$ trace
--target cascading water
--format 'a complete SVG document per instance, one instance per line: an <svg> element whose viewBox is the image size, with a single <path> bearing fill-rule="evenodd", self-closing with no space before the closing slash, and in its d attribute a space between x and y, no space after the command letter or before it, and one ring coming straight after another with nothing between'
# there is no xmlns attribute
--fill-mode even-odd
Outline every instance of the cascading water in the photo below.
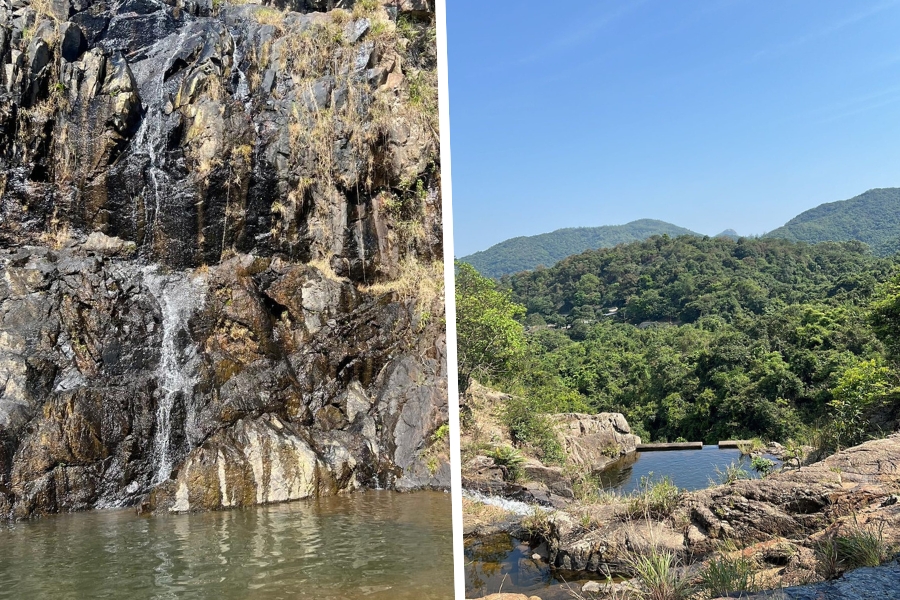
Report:
<svg viewBox="0 0 900 600"><path fill-rule="evenodd" d="M237 77L237 81L234 87L234 94L235 98L244 104L245 112L249 113L252 108L252 100L250 94L249 84L245 73L242 67L242 62L245 58L245 54L242 44L242 31L236 27L227 29L232 41L232 66L233 72Z"/></svg>
<svg viewBox="0 0 900 600"><path fill-rule="evenodd" d="M505 498L497 496L487 495L477 491L471 490L462 490L462 497L486 505L498 507L515 514L524 516L533 514L537 512L546 512L549 510L542 507L515 500Z"/></svg>
<svg viewBox="0 0 900 600"><path fill-rule="evenodd" d="M162 339L159 364L157 370L157 379L162 396L157 407L153 455L157 464L152 483L157 484L168 479L176 458L180 458L183 448L173 447L173 434L178 426L182 426L187 444L198 441L201 436L198 430L196 408L192 401L194 388L199 381L199 359L197 348L190 335L189 320L203 305L205 286L203 279L182 274L159 274L153 266L145 271L144 280L147 288L158 302L162 318ZM185 423L173 423L173 409L180 398L185 406Z"/></svg>
<svg viewBox="0 0 900 600"><path fill-rule="evenodd" d="M161 183L164 187L170 182L165 167L165 143L163 132L162 119L156 112L164 100L164 95L162 74L154 74L154 76L148 77L144 86L141 90L141 96L149 103L144 107L145 115L132 143L132 152L136 155L147 155L147 172L149 184L144 192L145 216L149 225L150 217L149 209L151 202L154 207L153 226L148 229L152 234L159 218L161 206Z"/></svg>

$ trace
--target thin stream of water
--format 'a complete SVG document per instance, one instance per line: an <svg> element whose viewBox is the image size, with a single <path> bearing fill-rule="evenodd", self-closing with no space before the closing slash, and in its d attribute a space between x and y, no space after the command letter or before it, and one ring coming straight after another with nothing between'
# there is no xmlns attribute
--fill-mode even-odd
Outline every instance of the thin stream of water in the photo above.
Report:
<svg viewBox="0 0 900 600"><path fill-rule="evenodd" d="M196 346L191 338L188 321L203 305L205 285L202 279L173 274L169 275L158 274L155 266L145 270L144 279L148 289L159 304L162 316L162 340L157 377L163 395L157 408L154 442L154 455L157 461L157 467L152 483L157 484L168 479L173 467L179 448L172 448L173 428L172 416L176 401L181 400L185 406L185 418L184 429L187 443L200 436L195 431L196 414L192 400L194 388L199 381L198 367L199 359Z"/></svg>

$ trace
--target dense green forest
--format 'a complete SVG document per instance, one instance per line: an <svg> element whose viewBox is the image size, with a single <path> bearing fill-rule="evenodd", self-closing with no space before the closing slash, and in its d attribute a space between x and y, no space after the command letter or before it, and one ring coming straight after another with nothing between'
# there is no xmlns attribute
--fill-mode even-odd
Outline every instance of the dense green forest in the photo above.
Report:
<svg viewBox="0 0 900 600"><path fill-rule="evenodd" d="M519 397L509 412L514 425L521 427L532 413L569 411L621 411L644 440L717 440L758 436L779 441L820 435L832 446L845 446L873 433L872 423L889 423L897 404L897 382L893 363L900 332L900 285L890 284L895 274L895 261L875 256L860 242L808 244L776 239L662 237L579 254L548 268L504 277L499 283L482 278L473 268L460 264L457 285L460 323L481 319L480 328L460 330L460 348L470 346L472 339L504 332L482 348L505 347L511 351L488 372L478 373L478 359L460 360L461 375L484 378ZM480 286L493 294L493 308L474 317L466 299ZM508 325L521 323L517 339Z"/></svg>
<svg viewBox="0 0 900 600"><path fill-rule="evenodd" d="M887 256L895 254L900 248L900 188L883 188L870 190L849 200L827 203L802 213L781 227L768 233L765 237L770 237L809 242L856 240L869 244L876 255Z"/></svg>
<svg viewBox="0 0 900 600"><path fill-rule="evenodd" d="M518 237L507 240L482 251L460 258L461 261L472 265L482 274L488 277L495 277L536 268L540 265L549 267L565 257L591 249L611 247L619 244L647 239L652 236L666 234L672 236L696 234L689 230L659 220L643 219L623 225L595 227L567 228L539 235Z"/></svg>

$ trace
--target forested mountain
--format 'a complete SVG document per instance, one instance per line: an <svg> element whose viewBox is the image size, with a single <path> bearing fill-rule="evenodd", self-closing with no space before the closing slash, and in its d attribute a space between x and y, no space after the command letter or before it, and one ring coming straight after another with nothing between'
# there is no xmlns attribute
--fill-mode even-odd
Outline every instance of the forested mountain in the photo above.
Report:
<svg viewBox="0 0 900 600"><path fill-rule="evenodd" d="M699 235L687 229L658 220L642 219L623 225L558 229L553 232L532 236L523 236L506 240L485 250L460 258L461 262L470 264L486 277L499 277L503 275L533 269L541 265L549 267L565 257L592 249L611 247L619 244L647 239L652 236L666 234L670 236Z"/></svg>
<svg viewBox="0 0 900 600"><path fill-rule="evenodd" d="M549 322L561 324L595 318L612 308L620 309L616 317L634 325L648 320L674 323L693 322L703 316L718 316L730 320L738 312L759 314L778 304L833 300L871 294L877 281L885 277L890 267L889 261L872 256L867 247L859 242L837 242L811 245L776 239L754 239L702 238L691 236L669 238L660 236L641 242L587 252L567 258L551 268L521 273L503 278L504 285L511 289L515 299L525 305L529 313L539 314Z"/></svg>
<svg viewBox="0 0 900 600"><path fill-rule="evenodd" d="M800 214L783 226L768 233L765 237L779 238L812 243L826 241L858 240L870 245L874 253L881 256L891 255L900 250L900 188L883 188L870 190L851 199L823 204Z"/></svg>
<svg viewBox="0 0 900 600"><path fill-rule="evenodd" d="M498 286L527 309L527 351L502 385L526 398L532 411L621 411L644 439L717 442L721 438L760 436L781 441L804 433L821 418L830 418L863 397L872 405L897 392L895 371L884 367L890 359L870 323L873 303L895 270L893 260L875 257L862 242L807 244L777 239L661 237L572 256L551 267L504 277ZM828 430L841 438L838 444L860 434L860 412L834 420ZM833 423L856 427L852 435Z"/></svg>

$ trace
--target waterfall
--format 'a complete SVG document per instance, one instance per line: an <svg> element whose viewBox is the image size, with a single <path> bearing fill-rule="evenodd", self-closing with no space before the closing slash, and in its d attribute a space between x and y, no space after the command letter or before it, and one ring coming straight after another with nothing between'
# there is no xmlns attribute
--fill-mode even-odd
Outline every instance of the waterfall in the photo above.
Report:
<svg viewBox="0 0 900 600"><path fill-rule="evenodd" d="M161 187L168 188L169 178L165 168L165 159L166 141L163 134L162 117L158 113L164 102L163 74L160 73L148 78L146 85L141 91L141 95L150 102L144 107L145 115L136 134L132 143L132 148L135 155L146 155L148 162L148 177L150 185L145 188L145 216L147 220L148 233L152 236L157 227L161 208ZM151 194L154 206L153 223L150 223L149 205L148 198Z"/></svg>
<svg viewBox="0 0 900 600"><path fill-rule="evenodd" d="M158 386L162 395L157 408L153 454L157 465L152 483L157 484L168 479L176 458L180 458L192 443L198 441L201 436L197 422L197 413L193 398L194 387L199 381L199 367L200 361L196 344L192 340L189 328L189 318L203 306L205 282L201 277L190 277L185 274L159 274L155 266L144 270L144 283L159 305L162 318L162 339L157 375ZM185 406L185 418L183 423L173 423L173 409L180 398ZM187 448L173 443L173 435L182 425Z"/></svg>
<svg viewBox="0 0 900 600"><path fill-rule="evenodd" d="M233 50L232 57L232 72L237 74L237 82L234 88L234 97L244 104L245 112L250 113L252 106L252 101L250 93L249 84L246 75L241 67L241 64L245 57L243 48L241 44L241 33L238 27L228 28L228 32L231 38Z"/></svg>
<svg viewBox="0 0 900 600"><path fill-rule="evenodd" d="M533 505L523 502L506 498L484 494L477 491L464 489L462 492L462 497L483 504L497 507L520 516L525 516L533 514L539 511L547 512L549 510L537 505Z"/></svg>

